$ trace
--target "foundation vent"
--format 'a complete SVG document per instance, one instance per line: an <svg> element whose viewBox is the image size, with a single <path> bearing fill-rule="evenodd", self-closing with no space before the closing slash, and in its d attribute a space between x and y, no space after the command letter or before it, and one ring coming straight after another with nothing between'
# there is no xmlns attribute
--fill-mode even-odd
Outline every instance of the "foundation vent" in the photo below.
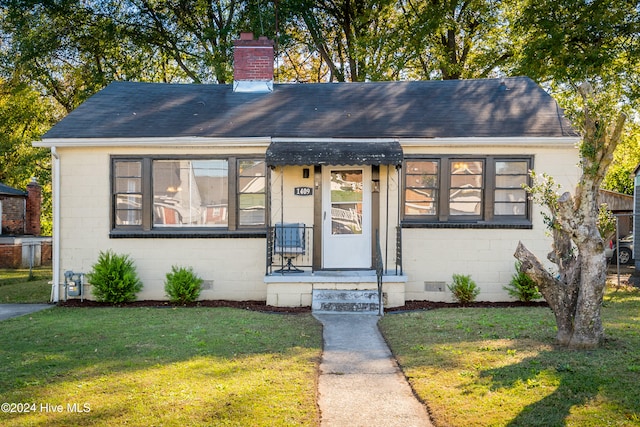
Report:
<svg viewBox="0 0 640 427"><path fill-rule="evenodd" d="M442 281L424 281L424 291L429 292L445 292L447 288L446 287L446 283Z"/></svg>

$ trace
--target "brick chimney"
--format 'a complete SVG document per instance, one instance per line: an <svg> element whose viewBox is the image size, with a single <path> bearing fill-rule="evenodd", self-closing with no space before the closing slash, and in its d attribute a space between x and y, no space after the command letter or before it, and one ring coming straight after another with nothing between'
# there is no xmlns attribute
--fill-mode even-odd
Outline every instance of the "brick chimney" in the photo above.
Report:
<svg viewBox="0 0 640 427"><path fill-rule="evenodd" d="M27 186L26 213L25 220L25 234L30 235L39 236L41 233L41 224L40 220L42 197L42 189L34 177L32 180Z"/></svg>
<svg viewBox="0 0 640 427"><path fill-rule="evenodd" d="M234 79L233 88L234 92L271 92L273 89L274 67L274 42L263 35L255 41L253 33L247 32L240 34L240 39L234 41Z"/></svg>

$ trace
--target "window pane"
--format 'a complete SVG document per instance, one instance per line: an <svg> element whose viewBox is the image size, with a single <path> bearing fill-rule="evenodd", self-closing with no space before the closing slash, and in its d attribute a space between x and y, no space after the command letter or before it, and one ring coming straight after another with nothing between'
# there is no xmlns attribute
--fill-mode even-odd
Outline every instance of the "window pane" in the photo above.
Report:
<svg viewBox="0 0 640 427"><path fill-rule="evenodd" d="M496 175L496 187L501 188L522 188L523 185L527 183L527 176L523 175L517 176L519 175Z"/></svg>
<svg viewBox="0 0 640 427"><path fill-rule="evenodd" d="M453 175L464 174L462 175L479 174L483 173L483 161L469 161L453 160L451 166L451 172Z"/></svg>
<svg viewBox="0 0 640 427"><path fill-rule="evenodd" d="M256 206L249 209L241 209L239 212L239 220L241 225L263 225L265 222L265 211L264 207Z"/></svg>
<svg viewBox="0 0 640 427"><path fill-rule="evenodd" d="M219 159L208 160L157 160L153 162L153 197L154 203L153 216L154 226L172 226L176 227L185 226L193 227L214 226L227 226L228 190L228 161Z"/></svg>
<svg viewBox="0 0 640 427"><path fill-rule="evenodd" d="M412 216L432 216L437 215L437 206L439 179L438 180L439 160L417 160L406 162L405 189L405 215Z"/></svg>
<svg viewBox="0 0 640 427"><path fill-rule="evenodd" d="M265 176L265 161L261 160L251 159L243 159L238 161L238 172L239 176Z"/></svg>
<svg viewBox="0 0 640 427"><path fill-rule="evenodd" d="M496 173L499 174L524 175L528 175L528 162L524 161L496 161Z"/></svg>
<svg viewBox="0 0 640 427"><path fill-rule="evenodd" d="M408 187L421 188L432 188L437 186L437 175L407 175L406 182Z"/></svg>
<svg viewBox="0 0 640 427"><path fill-rule="evenodd" d="M137 195L128 194L124 195L116 195L115 220L116 225L135 225L137 226L142 224L141 218L142 206L142 195Z"/></svg>
<svg viewBox="0 0 640 427"><path fill-rule="evenodd" d="M494 198L494 215L523 216L527 216L527 196L526 191L521 187L528 183L529 162L520 160L518 161L496 161L496 170Z"/></svg>
<svg viewBox="0 0 640 427"><path fill-rule="evenodd" d="M142 226L142 162L129 160L125 161L121 160L115 160L113 164L114 166L113 188L114 196L114 226Z"/></svg>
<svg viewBox="0 0 640 427"><path fill-rule="evenodd" d="M515 215L522 216L526 214L526 203L495 203L495 215Z"/></svg>
<svg viewBox="0 0 640 427"><path fill-rule="evenodd" d="M413 189L407 189L405 193L405 215L436 215L436 210L437 190L422 190L418 191Z"/></svg>
<svg viewBox="0 0 640 427"><path fill-rule="evenodd" d="M449 203L449 216L480 216L482 212L483 167L483 161L456 160L452 160L450 164L450 178Z"/></svg>
<svg viewBox="0 0 640 427"><path fill-rule="evenodd" d="M241 159L237 161L238 175L238 193L237 197L238 211L238 226L255 226L264 225L266 221L266 166L264 160L252 159Z"/></svg>
<svg viewBox="0 0 640 427"><path fill-rule="evenodd" d="M467 176L463 175L453 175L451 178L451 188L482 188L482 176L478 175L469 175Z"/></svg>
<svg viewBox="0 0 640 427"><path fill-rule="evenodd" d="M243 177L239 178L239 193L265 193L266 185L266 179L263 175L263 177Z"/></svg>
<svg viewBox="0 0 640 427"><path fill-rule="evenodd" d="M332 234L362 234L362 211L363 189L363 170L340 170L338 171L331 171L331 210Z"/></svg>
<svg viewBox="0 0 640 427"><path fill-rule="evenodd" d="M480 215L481 213L482 197L481 190L471 189L457 189L455 190L450 190L450 202L449 206L450 210L450 215Z"/></svg>
<svg viewBox="0 0 640 427"><path fill-rule="evenodd" d="M141 170L142 166L140 161L117 161L115 164L115 175L118 177L141 177Z"/></svg>
<svg viewBox="0 0 640 427"><path fill-rule="evenodd" d="M438 161L408 161L407 164L407 171L406 169L407 174L412 174L423 175L421 174L433 175L438 173Z"/></svg>
<svg viewBox="0 0 640 427"><path fill-rule="evenodd" d="M437 190L410 189L407 189L405 193L405 198L408 202L411 201L430 201L432 202L436 200L437 196Z"/></svg>
<svg viewBox="0 0 640 427"><path fill-rule="evenodd" d="M495 202L526 202L526 194L525 190L496 190L495 195Z"/></svg>
<svg viewBox="0 0 640 427"><path fill-rule="evenodd" d="M116 177L115 190L116 193L141 193L141 178L122 178Z"/></svg>
<svg viewBox="0 0 640 427"><path fill-rule="evenodd" d="M238 204L240 209L253 209L258 208L264 210L265 208L265 202L266 196L263 194L240 194Z"/></svg>
<svg viewBox="0 0 640 427"><path fill-rule="evenodd" d="M129 225L133 225L138 226L142 224L141 215L142 211L122 210L116 210L116 225L118 226Z"/></svg>

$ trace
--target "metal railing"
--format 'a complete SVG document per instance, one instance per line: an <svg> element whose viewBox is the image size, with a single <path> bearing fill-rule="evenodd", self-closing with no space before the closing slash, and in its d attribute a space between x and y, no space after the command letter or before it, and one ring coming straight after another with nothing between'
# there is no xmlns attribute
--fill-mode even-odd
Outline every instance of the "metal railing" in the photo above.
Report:
<svg viewBox="0 0 640 427"><path fill-rule="evenodd" d="M379 235L379 231L376 229L375 267L377 279L378 302L379 304L379 311L378 316L384 316L383 299L383 291L382 287L383 283L384 265Z"/></svg>
<svg viewBox="0 0 640 427"><path fill-rule="evenodd" d="M402 226L397 226L396 229L396 252L395 263L396 275L403 275L402 256Z"/></svg>
<svg viewBox="0 0 640 427"><path fill-rule="evenodd" d="M282 225L278 224L267 228L266 251L266 275L296 273L307 271L313 272L313 227L302 224L291 223ZM396 227L395 256L395 275L403 275L402 258L402 227ZM381 247L379 232L376 229L375 245L375 268L377 273L380 265L382 265L382 274L393 275L393 270L384 272L384 258Z"/></svg>
<svg viewBox="0 0 640 427"><path fill-rule="evenodd" d="M281 274L300 273L313 270L313 227L297 223L287 223L283 224L277 224L267 228L266 269L266 275Z"/></svg>

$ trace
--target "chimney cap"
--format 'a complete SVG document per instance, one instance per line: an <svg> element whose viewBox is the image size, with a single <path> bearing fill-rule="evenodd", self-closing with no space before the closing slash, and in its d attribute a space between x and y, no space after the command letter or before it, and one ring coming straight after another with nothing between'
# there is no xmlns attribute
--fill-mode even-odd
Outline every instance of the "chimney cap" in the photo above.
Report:
<svg viewBox="0 0 640 427"><path fill-rule="evenodd" d="M274 41L265 36L261 36L260 35L258 39L254 39L254 36L252 32L241 32L239 39L233 41L234 47L268 47L273 48L274 44Z"/></svg>

